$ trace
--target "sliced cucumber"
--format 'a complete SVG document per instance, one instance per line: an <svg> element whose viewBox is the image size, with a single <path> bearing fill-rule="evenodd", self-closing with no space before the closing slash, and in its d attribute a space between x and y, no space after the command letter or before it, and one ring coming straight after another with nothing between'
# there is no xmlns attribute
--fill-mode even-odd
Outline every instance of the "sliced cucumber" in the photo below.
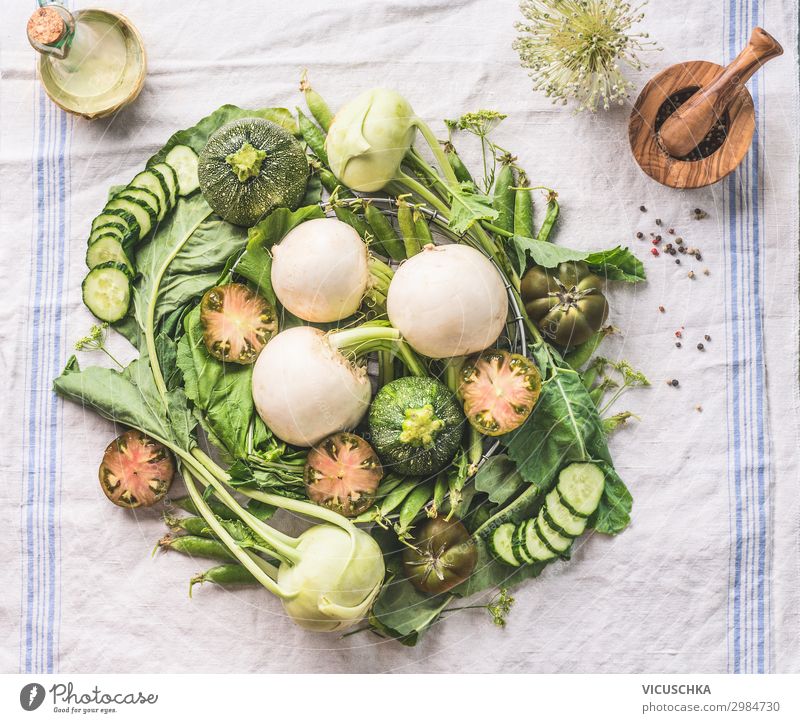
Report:
<svg viewBox="0 0 800 723"><path fill-rule="evenodd" d="M553 550L546 546L538 534L536 528L536 520L532 519L525 522L524 537L527 550L530 557L536 561L545 561L555 558L556 554Z"/></svg>
<svg viewBox="0 0 800 723"><path fill-rule="evenodd" d="M119 208L109 209L107 208L93 220L91 230L93 231L102 226L111 223L121 224L127 227L128 231L136 235L140 234L136 217L129 212Z"/></svg>
<svg viewBox="0 0 800 723"><path fill-rule="evenodd" d="M117 198L125 198L141 204L151 215L151 222L153 226L157 223L160 211L160 202L158 196L151 191L141 188L131 187L127 187L114 196Z"/></svg>
<svg viewBox="0 0 800 723"><path fill-rule="evenodd" d="M159 174L164 181L169 191L168 208L171 210L176 205L178 196L178 180L177 175L172 167L167 164L168 163L161 163L155 164L148 169Z"/></svg>
<svg viewBox="0 0 800 723"><path fill-rule="evenodd" d="M515 556L512 549L512 536L515 530L515 525L511 522L500 525L492 534L490 540L490 546L494 554L502 561L512 566L517 567L521 565Z"/></svg>
<svg viewBox="0 0 800 723"><path fill-rule="evenodd" d="M578 517L574 515L561 503L557 492L554 488L546 497L545 504L543 508L545 520L549 526L560 534L565 537L578 538L585 530L587 522L586 518Z"/></svg>
<svg viewBox="0 0 800 723"><path fill-rule="evenodd" d="M145 170L136 175L128 185L128 189L133 188L143 189L150 192L156 196L158 201L158 222L163 219L170 207L169 205L170 192L165 180L159 172L151 170Z"/></svg>
<svg viewBox="0 0 800 723"><path fill-rule="evenodd" d="M131 277L125 265L111 261L97 266L90 271L84 280L82 286L83 301L89 309L98 319L112 323L121 320L127 313L131 297Z"/></svg>
<svg viewBox="0 0 800 723"><path fill-rule="evenodd" d="M529 555L525 545L525 523L523 522L515 527L512 537L512 551L516 559L520 560L523 564L531 564L536 561Z"/></svg>
<svg viewBox="0 0 800 723"><path fill-rule="evenodd" d="M184 145L175 145L167 154L165 158L165 162L172 167L176 174L178 181L178 192L180 196L187 196L199 188L198 171L198 157L192 148Z"/></svg>
<svg viewBox="0 0 800 723"><path fill-rule="evenodd" d="M596 465L592 463L574 463L561 470L556 488L561 502L569 512L578 517L587 518L593 514L597 508L605 486L605 479L602 470Z"/></svg>
<svg viewBox="0 0 800 723"><path fill-rule="evenodd" d="M152 218L150 209L139 203L126 198L121 198L117 196L108 202L104 210L106 211L121 210L126 212L134 218L137 229L137 240L143 239L149 232L152 226Z"/></svg>
<svg viewBox="0 0 800 723"><path fill-rule="evenodd" d="M570 547L573 539L564 537L550 527L545 520L542 509L535 520L535 525L537 533L545 546L556 554L563 555Z"/></svg>
<svg viewBox="0 0 800 723"><path fill-rule="evenodd" d="M119 240L113 236L104 236L98 240L87 249L86 262L89 270L108 262L115 262L123 265L128 269L129 273L133 274L133 266Z"/></svg>
<svg viewBox="0 0 800 723"><path fill-rule="evenodd" d="M127 225L112 223L99 226L91 232L87 243L90 245L99 238L106 235L112 235L117 237L121 240L125 238L129 233Z"/></svg>

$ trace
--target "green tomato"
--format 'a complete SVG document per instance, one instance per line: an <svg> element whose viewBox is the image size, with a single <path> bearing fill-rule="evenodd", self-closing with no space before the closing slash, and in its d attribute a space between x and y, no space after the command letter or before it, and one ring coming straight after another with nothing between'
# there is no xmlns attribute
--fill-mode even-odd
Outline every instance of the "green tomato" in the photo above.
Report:
<svg viewBox="0 0 800 723"><path fill-rule="evenodd" d="M469 533L463 524L455 518L448 520L438 517L426 521L415 534L410 547L404 551L403 560L405 573L413 586L424 593L438 595L455 587L469 578L475 569L477 558L477 549Z"/></svg>
<svg viewBox="0 0 800 723"><path fill-rule="evenodd" d="M602 327L608 315L608 304L602 292L602 282L584 262L564 262L554 269L533 267L524 275L521 285L521 294L527 314L537 325L544 336L563 347L574 347L583 343Z"/></svg>

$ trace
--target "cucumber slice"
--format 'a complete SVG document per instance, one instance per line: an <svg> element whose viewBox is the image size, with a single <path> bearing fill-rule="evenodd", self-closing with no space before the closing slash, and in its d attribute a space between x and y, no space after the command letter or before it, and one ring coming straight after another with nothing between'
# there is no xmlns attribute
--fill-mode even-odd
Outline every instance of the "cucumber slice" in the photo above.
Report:
<svg viewBox="0 0 800 723"><path fill-rule="evenodd" d="M131 297L131 276L125 266L112 261L100 265L92 269L83 281L82 288L83 301L89 309L98 319L112 323L121 320L127 313Z"/></svg>
<svg viewBox="0 0 800 723"><path fill-rule="evenodd" d="M520 560L525 564L531 564L536 561L529 555L525 545L525 523L523 522L515 527L515 529L512 535L512 551L516 559Z"/></svg>
<svg viewBox="0 0 800 723"><path fill-rule="evenodd" d="M99 226L91 232L88 241L88 245L90 245L99 238L106 235L112 235L117 237L121 240L125 238L129 233L127 225L112 223Z"/></svg>
<svg viewBox="0 0 800 723"><path fill-rule="evenodd" d="M178 196L178 179L174 169L165 162L152 165L149 170L159 173L165 182L169 190L168 209L172 209L176 205Z"/></svg>
<svg viewBox="0 0 800 723"><path fill-rule="evenodd" d="M86 262L88 268L92 269L108 262L113 262L121 264L127 268L130 274L134 272L132 264L125 252L124 248L117 238L109 235L100 238L87 249Z"/></svg>
<svg viewBox="0 0 800 723"><path fill-rule="evenodd" d="M596 465L592 463L574 463L561 470L556 488L561 502L572 514L578 517L588 518L597 508L605 486L605 479L602 470Z"/></svg>
<svg viewBox="0 0 800 723"><path fill-rule="evenodd" d="M132 216L135 220L134 222L137 228L136 239L139 240L143 239L149 232L152 226L151 213L150 209L138 203L126 198L115 197L108 202L104 210L106 211L121 210Z"/></svg>
<svg viewBox="0 0 800 723"><path fill-rule="evenodd" d="M151 170L145 170L136 175L128 185L128 188L137 188L149 191L157 197L158 203L158 221L162 220L166 214L168 209L168 201L170 196L170 192L165 180L159 172Z"/></svg>
<svg viewBox="0 0 800 723"><path fill-rule="evenodd" d="M572 539L563 537L549 526L544 518L543 511L541 509L535 521L536 531L545 546L556 554L563 555L570 547L572 543Z"/></svg>
<svg viewBox="0 0 800 723"><path fill-rule="evenodd" d="M540 562L549 560L556 557L556 553L544 544L537 532L534 518L523 523L525 527L524 532L525 543L529 556L536 561Z"/></svg>
<svg viewBox="0 0 800 723"><path fill-rule="evenodd" d="M509 565L516 567L520 566L520 563L514 555L512 548L512 543L511 539L515 529L515 525L511 522L500 525L492 534L490 540L490 546L493 553L503 562Z"/></svg>
<svg viewBox="0 0 800 723"><path fill-rule="evenodd" d="M574 515L561 503L557 492L554 488L546 497L543 509L545 521L554 530L565 537L576 538L580 536L585 530L587 522L586 518L578 517Z"/></svg>
<svg viewBox="0 0 800 723"><path fill-rule="evenodd" d="M141 204L144 208L150 212L152 226L156 225L160 211L160 202L158 197L153 192L146 189L131 187L126 187L114 197L117 198L125 198Z"/></svg>
<svg viewBox="0 0 800 723"><path fill-rule="evenodd" d="M187 146L183 145L175 145L167 154L165 158L165 162L172 167L176 174L178 181L178 192L180 196L186 196L194 192L199 187L198 172L198 157L194 150Z"/></svg>
<svg viewBox="0 0 800 723"><path fill-rule="evenodd" d="M93 220L91 230L94 231L98 228L109 223L114 223L126 226L129 232L138 236L139 232L138 224L136 219L131 213L124 210L116 209L106 209Z"/></svg>

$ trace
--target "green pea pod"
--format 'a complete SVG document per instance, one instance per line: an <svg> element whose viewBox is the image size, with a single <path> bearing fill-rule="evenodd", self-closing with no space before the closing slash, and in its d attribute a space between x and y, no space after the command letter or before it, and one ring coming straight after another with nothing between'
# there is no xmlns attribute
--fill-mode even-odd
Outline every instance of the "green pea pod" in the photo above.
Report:
<svg viewBox="0 0 800 723"><path fill-rule="evenodd" d="M433 484L429 482L421 484L417 483L417 487L413 491L405 500L401 509L399 517L398 534L404 534L410 527L415 518L431 498L433 493Z"/></svg>
<svg viewBox="0 0 800 723"><path fill-rule="evenodd" d="M190 535L211 538L213 534L209 527L207 522L201 517L184 517L180 518L170 518L166 521L169 527L174 530L182 530Z"/></svg>
<svg viewBox="0 0 800 723"><path fill-rule="evenodd" d="M362 239L365 239L369 231L369 229L366 222L351 209L343 206L336 206L334 209L335 214L339 220L349 225L354 228Z"/></svg>
<svg viewBox="0 0 800 723"><path fill-rule="evenodd" d="M433 239L428 222L427 218L422 212L417 209L415 209L412 214L415 228L415 234L421 248L422 248L429 244L433 244Z"/></svg>
<svg viewBox="0 0 800 723"><path fill-rule="evenodd" d="M405 481L389 493L380 505L380 514L384 517L392 512L403 503L406 498L418 484L418 481L413 479Z"/></svg>
<svg viewBox="0 0 800 723"><path fill-rule="evenodd" d="M405 249L402 241L397 234L389 219L377 208L372 204L367 203L365 210L366 219L372 231L376 242L384 251L386 256L396 261L401 260L405 258Z"/></svg>
<svg viewBox="0 0 800 723"><path fill-rule="evenodd" d="M458 181L463 183L466 182L475 182L471 174L451 143L447 142L444 147L445 155Z"/></svg>
<svg viewBox="0 0 800 723"><path fill-rule="evenodd" d="M240 564L234 563L226 563L212 568L191 578L190 583L190 596L194 585L209 582L220 586L237 585L255 585L259 583L246 568Z"/></svg>
<svg viewBox="0 0 800 723"><path fill-rule="evenodd" d="M317 158L324 164L328 165L328 158L325 149L325 134L297 107L299 129L303 138Z"/></svg>
<svg viewBox="0 0 800 723"><path fill-rule="evenodd" d="M533 238L534 234L533 223L533 199L530 190L521 186L515 192L515 196L513 226L513 231L515 235L527 238Z"/></svg>
<svg viewBox="0 0 800 723"><path fill-rule="evenodd" d="M494 219L493 224L505 231L512 232L514 228L514 219L515 193L514 187L516 183L514 175L514 169L509 165L503 165L496 177L494 189L493 207L498 213L498 217Z"/></svg>
<svg viewBox="0 0 800 723"><path fill-rule="evenodd" d="M217 540L207 538L193 535L186 535L177 537L167 536L159 541L159 547L163 549L170 549L194 557L201 557L219 560L226 560L235 559L233 555L223 543Z"/></svg>
<svg viewBox="0 0 800 723"><path fill-rule="evenodd" d="M433 500L431 510L434 515L438 515L441 513L447 491L449 487L449 478L446 472L440 472L436 479L433 496Z"/></svg>
<svg viewBox="0 0 800 723"><path fill-rule="evenodd" d="M591 391L592 387L594 383L597 379L599 373L598 369L594 366L590 366L581 376L582 383L587 391Z"/></svg>
<svg viewBox="0 0 800 723"><path fill-rule="evenodd" d="M587 363L605 337L610 332L609 328L605 327L594 333L586 342L577 346L569 353L564 356L564 360L571 367L577 371L585 364Z"/></svg>
<svg viewBox="0 0 800 723"><path fill-rule="evenodd" d="M334 115L327 103L324 100L311 86L307 79L307 75L304 71L301 80L300 88L304 95L306 103L311 113L314 118L324 131L328 132Z"/></svg>
<svg viewBox="0 0 800 723"><path fill-rule="evenodd" d="M215 515L222 518L230 518L233 513L228 507L213 497L209 497L205 501ZM178 508L195 515L199 515L199 512L190 498L186 496L187 497L171 499L170 503Z"/></svg>
<svg viewBox="0 0 800 723"><path fill-rule="evenodd" d="M589 395L593 402L598 407L603 398L606 390L602 384L589 391Z"/></svg>
<svg viewBox="0 0 800 723"><path fill-rule="evenodd" d="M417 234L416 225L413 216L413 208L403 199L398 199L398 224L404 245L406 258L409 258L421 251L421 246Z"/></svg>
<svg viewBox="0 0 800 723"><path fill-rule="evenodd" d="M333 194L338 189L337 194L338 198L351 198L356 196L353 191L339 182L331 171L325 168L323 168L318 171L321 183L325 189L329 194Z"/></svg>
<svg viewBox="0 0 800 723"><path fill-rule="evenodd" d="M558 217L560 208L555 194L552 194L548 200L547 209L544 221L537 235L536 239L540 241L548 241L554 225Z"/></svg>

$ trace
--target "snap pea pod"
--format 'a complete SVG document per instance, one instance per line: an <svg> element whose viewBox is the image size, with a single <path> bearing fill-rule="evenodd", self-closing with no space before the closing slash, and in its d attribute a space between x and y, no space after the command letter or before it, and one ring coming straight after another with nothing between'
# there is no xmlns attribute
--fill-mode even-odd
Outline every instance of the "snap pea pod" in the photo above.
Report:
<svg viewBox="0 0 800 723"><path fill-rule="evenodd" d="M173 531L184 531L190 535L204 537L212 537L213 535L206 521L201 517L184 517L180 518L168 517L164 519L166 523Z"/></svg>
<svg viewBox="0 0 800 723"><path fill-rule="evenodd" d="M362 239L366 238L369 231L366 221L363 219L350 208L343 206L334 206L334 212L338 219L354 228Z"/></svg>
<svg viewBox="0 0 800 723"><path fill-rule="evenodd" d="M497 175L494 188L493 207L498 212L498 216L493 222L494 225L505 231L510 232L514 231L515 191L513 187L516 185L513 166L504 164Z"/></svg>
<svg viewBox="0 0 800 723"><path fill-rule="evenodd" d="M513 227L514 234L520 236L527 238L532 238L534 234L533 223L533 200L531 192L526 186L527 180L523 174L520 175L520 185L515 192Z"/></svg>
<svg viewBox="0 0 800 723"><path fill-rule="evenodd" d="M235 559L233 555L223 543L217 540L193 535L176 536L167 535L159 541L158 546L162 549L170 549L194 557L201 557L219 560L226 560Z"/></svg>
<svg viewBox="0 0 800 723"><path fill-rule="evenodd" d="M558 217L560 208L557 199L557 193L551 193L548 198L547 209L544 221L537 235L536 239L540 241L548 241L554 225Z"/></svg>
<svg viewBox="0 0 800 723"><path fill-rule="evenodd" d="M576 347L569 353L564 356L564 360L571 367L577 371L590 359L602 341L611 331L611 327L605 327L594 333L585 343Z"/></svg>
<svg viewBox="0 0 800 723"><path fill-rule="evenodd" d="M225 518L229 518L232 514L230 509L225 505L213 497L209 497L206 502L211 509L213 513L219 517ZM192 501L190 497L186 496L187 497L171 499L170 503L178 508L195 515L199 515L199 512Z"/></svg>
<svg viewBox="0 0 800 723"><path fill-rule="evenodd" d="M601 402L606 391L606 387L602 384L601 384L596 387L590 390L589 391L589 395L593 402L594 402L595 406L599 406L600 402Z"/></svg>
<svg viewBox="0 0 800 723"><path fill-rule="evenodd" d="M240 564L236 563L226 563L209 569L192 577L190 581L190 596L194 585L209 582L220 586L235 585L255 585L259 583L246 568Z"/></svg>
<svg viewBox="0 0 800 723"><path fill-rule="evenodd" d="M418 480L406 480L388 494L381 504L379 509L382 517L385 517L401 505L406 498L418 484Z"/></svg>
<svg viewBox="0 0 800 723"><path fill-rule="evenodd" d="M405 258L405 249L402 241L397 234L389 219L377 208L373 204L367 203L365 210L365 215L368 223L373 232L375 242L384 252L386 256L396 261L401 260Z"/></svg>
<svg viewBox="0 0 800 723"><path fill-rule="evenodd" d="M319 160L327 166L328 160L327 153L325 149L325 134L297 107L298 121L299 129L304 140Z"/></svg>
<svg viewBox="0 0 800 723"><path fill-rule="evenodd" d="M311 113L314 118L324 131L328 131L332 122L334 115L330 108L318 92L312 88L307 78L307 74L305 71L301 78L300 88L304 95L306 103Z"/></svg>
<svg viewBox="0 0 800 723"><path fill-rule="evenodd" d="M444 152L456 177L459 182L474 182L474 179L466 166L461 159L452 143L447 142L444 147Z"/></svg>
<svg viewBox="0 0 800 723"><path fill-rule="evenodd" d="M420 240L417 235L417 227L413 215L413 208L403 199L398 199L398 224L404 245L406 258L410 258L421 251L421 247Z"/></svg>
<svg viewBox="0 0 800 723"><path fill-rule="evenodd" d="M430 507L429 515L433 517L438 516L442 509L447 491L449 487L449 478L447 472L440 472L437 476L435 483L431 508Z"/></svg>
<svg viewBox="0 0 800 723"><path fill-rule="evenodd" d="M429 244L433 244L433 239L427 219L419 210L415 209L412 214L413 221L414 221L416 237L419 241L420 247L424 247Z"/></svg>
<svg viewBox="0 0 800 723"><path fill-rule="evenodd" d="M407 532L415 518L431 498L433 491L433 484L429 482L418 485L405 500L400 511L397 532L401 535Z"/></svg>

